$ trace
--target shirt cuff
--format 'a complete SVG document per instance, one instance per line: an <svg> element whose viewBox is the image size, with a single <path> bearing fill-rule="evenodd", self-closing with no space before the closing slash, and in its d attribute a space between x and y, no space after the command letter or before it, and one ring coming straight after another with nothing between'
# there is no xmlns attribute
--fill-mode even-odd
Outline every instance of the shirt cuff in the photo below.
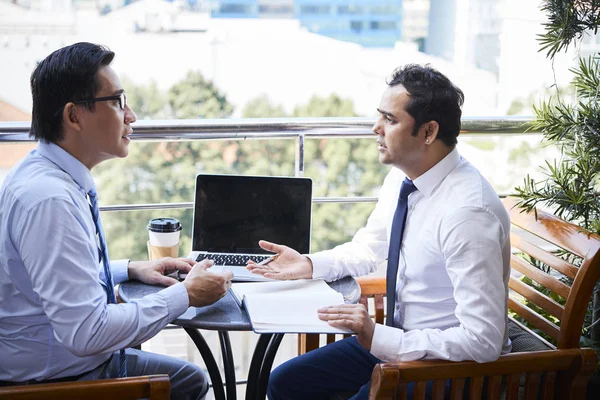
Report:
<svg viewBox="0 0 600 400"><path fill-rule="evenodd" d="M181 282L161 290L158 294L165 302L167 306L168 316L168 320L171 321L182 315L189 307L189 297L185 285Z"/></svg>
<svg viewBox="0 0 600 400"><path fill-rule="evenodd" d="M113 276L113 281L115 285L123 282L129 280L128 270L128 266L130 261L128 258L123 260L111 261L111 272Z"/></svg>
<svg viewBox="0 0 600 400"><path fill-rule="evenodd" d="M370 350L371 354L383 361L389 362L390 361L397 361L398 355L403 334L404 333L402 329L392 327L380 324L376 324Z"/></svg>
<svg viewBox="0 0 600 400"><path fill-rule="evenodd" d="M323 279L328 280L330 274L329 273L334 262L334 258L330 251L324 251L313 254L305 255L310 259L312 263L313 269L313 279Z"/></svg>

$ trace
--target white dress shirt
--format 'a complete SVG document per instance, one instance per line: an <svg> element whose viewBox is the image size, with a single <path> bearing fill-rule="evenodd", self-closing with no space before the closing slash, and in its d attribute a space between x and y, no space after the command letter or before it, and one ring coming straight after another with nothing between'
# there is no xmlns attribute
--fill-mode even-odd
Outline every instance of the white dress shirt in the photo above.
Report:
<svg viewBox="0 0 600 400"><path fill-rule="evenodd" d="M408 197L408 213L400 250L395 311L395 327L376 324L371 350L373 355L385 361L407 361L425 358L457 361L468 360L483 362L494 360L501 354L510 352L511 346L507 330L507 306L510 248L509 232L510 228L509 216L493 189L477 170L454 149L441 161L414 181L417 190ZM348 275L358 276L373 272L379 264L386 261L393 217L397 204L401 184L405 176L398 168L392 168L382 186L378 202L365 227L358 231L351 242L309 256L313 263L313 277L334 280Z"/></svg>
<svg viewBox="0 0 600 400"><path fill-rule="evenodd" d="M144 342L188 309L188 296L184 286L180 283L131 303L123 304L107 304L107 297L103 285L103 267L99 260L96 231L86 194L94 185L90 171L80 162L57 145L41 143L21 163L14 167L4 182L0 191L0 380L19 382L32 379L43 380L78 375L93 369L107 360L114 351ZM127 260L111 264L115 284L127 279Z"/></svg>

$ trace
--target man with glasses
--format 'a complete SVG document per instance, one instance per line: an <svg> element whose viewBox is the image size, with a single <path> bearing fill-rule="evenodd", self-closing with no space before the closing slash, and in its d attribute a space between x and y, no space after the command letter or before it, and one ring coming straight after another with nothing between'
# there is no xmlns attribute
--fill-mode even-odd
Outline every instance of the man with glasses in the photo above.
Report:
<svg viewBox="0 0 600 400"><path fill-rule="evenodd" d="M177 359L128 348L143 343L192 306L210 305L224 296L231 283L232 273L215 274L207 271L210 261L195 264L192 260L165 258L159 260L131 262L123 260L110 263L98 210L98 196L91 172L92 168L108 159L127 156L135 114L128 105L118 76L110 66L115 54L104 47L88 43L78 43L55 51L38 65L31 76L33 107L30 135L39 141L38 146L23 161L13 168L0 189L0 353L0 386L97 379L154 374L169 374L171 381L171 396L175 399L202 399L208 391L208 381L203 371L196 365ZM152 284L163 284L168 288L133 303L116 304L114 285L127 279L135 279ZM187 272L187 278L181 283L165 275L177 270Z"/></svg>

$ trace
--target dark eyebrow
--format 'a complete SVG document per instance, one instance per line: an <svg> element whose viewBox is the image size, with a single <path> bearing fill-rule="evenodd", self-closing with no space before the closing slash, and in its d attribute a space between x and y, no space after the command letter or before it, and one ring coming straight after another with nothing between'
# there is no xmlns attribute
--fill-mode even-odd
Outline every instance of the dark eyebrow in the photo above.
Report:
<svg viewBox="0 0 600 400"><path fill-rule="evenodd" d="M385 115L394 119L397 119L396 116L395 116L391 113L386 111L380 110L382 109L377 108L377 111L381 114Z"/></svg>
<svg viewBox="0 0 600 400"><path fill-rule="evenodd" d="M115 90L117 91L113 92L113 95L119 95L123 93L124 93L124 89L118 89L120 90Z"/></svg>

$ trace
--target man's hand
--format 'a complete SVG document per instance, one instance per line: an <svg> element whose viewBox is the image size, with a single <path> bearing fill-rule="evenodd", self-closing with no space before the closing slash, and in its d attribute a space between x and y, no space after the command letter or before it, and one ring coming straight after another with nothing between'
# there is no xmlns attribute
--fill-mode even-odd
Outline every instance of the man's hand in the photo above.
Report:
<svg viewBox="0 0 600 400"><path fill-rule="evenodd" d="M130 262L128 268L128 274L130 279L134 279L149 284L160 284L166 286L170 286L179 282L177 279L171 277L165 276L178 270L183 273L188 273L196 262L187 258L174 258L166 257L150 261L142 261Z"/></svg>
<svg viewBox="0 0 600 400"><path fill-rule="evenodd" d="M344 304L344 305L324 307L318 310L318 315L319 319L326 321L333 327L350 329L356 333L358 342L366 349L370 351L375 328L375 324L369 315L365 306L361 304Z"/></svg>
<svg viewBox="0 0 600 400"><path fill-rule="evenodd" d="M199 307L206 306L214 303L223 297L231 286L231 281L233 278L233 273L230 271L224 271L216 274L206 269L213 265L213 260L204 260L195 264L183 282L188 293L190 306Z"/></svg>
<svg viewBox="0 0 600 400"><path fill-rule="evenodd" d="M246 268L253 273L261 275L267 278L281 280L304 279L312 279L313 268L311 260L307 257L302 255L293 249L286 246L273 243L262 240L259 243L260 247L266 250L277 254L277 258L265 265L259 265L250 259Z"/></svg>

